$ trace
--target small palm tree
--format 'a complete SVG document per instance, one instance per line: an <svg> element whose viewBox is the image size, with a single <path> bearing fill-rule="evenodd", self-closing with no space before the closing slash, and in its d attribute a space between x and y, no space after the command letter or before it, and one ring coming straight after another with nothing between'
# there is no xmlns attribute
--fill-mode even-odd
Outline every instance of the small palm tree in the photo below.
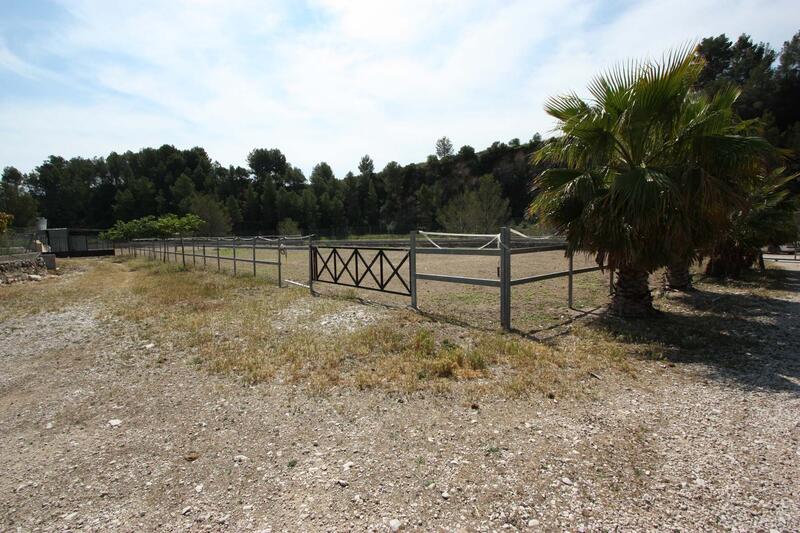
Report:
<svg viewBox="0 0 800 533"><path fill-rule="evenodd" d="M782 169L778 169L767 175L762 176L748 187L747 194L742 208L734 213L723 239L719 240L714 247L706 268L706 273L716 277L739 277L743 271L751 267L761 256L761 251L764 246L779 245L796 241L798 237L797 211L800 206L800 201L796 195L792 195L788 187L789 183L797 179L798 174L784 175Z"/></svg>
<svg viewBox="0 0 800 533"><path fill-rule="evenodd" d="M533 186L536 196L528 211L553 225L567 238L568 252L594 254L599 264L617 271L617 282L609 311L622 316L646 316L654 313L648 281L651 272L680 258L690 260L706 237L726 215L740 194L738 182L758 171L770 145L761 139L730 133L733 116L731 107L739 93L734 88L725 88L712 98L691 90L702 68L702 62L690 48L672 52L660 62L629 63L595 79L588 88L593 98L588 102L573 94L551 98L544 109L557 120L563 135L537 152L534 160L553 166L535 178Z"/></svg>

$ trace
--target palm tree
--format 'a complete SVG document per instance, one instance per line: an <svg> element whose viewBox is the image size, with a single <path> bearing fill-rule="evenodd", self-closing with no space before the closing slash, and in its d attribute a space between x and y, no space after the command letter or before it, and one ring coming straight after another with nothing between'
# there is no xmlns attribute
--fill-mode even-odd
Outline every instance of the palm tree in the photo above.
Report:
<svg viewBox="0 0 800 533"><path fill-rule="evenodd" d="M787 185L798 178L798 174L784 175L782 169L778 169L768 174L759 177L757 181L749 185L743 207L732 215L730 224L723 239L719 240L713 248L706 269L707 274L717 277L737 277L761 258L761 250L764 246L785 244L796 240L798 236L797 212L800 202L797 196L792 194Z"/></svg>
<svg viewBox="0 0 800 533"><path fill-rule="evenodd" d="M569 253L592 253L599 264L617 271L617 282L609 311L622 316L646 316L654 313L648 278L653 271L679 259L691 259L704 239L703 232L712 231L739 195L737 182L758 170L769 145L761 139L736 135L729 131L733 118L731 107L739 92L732 88L724 88L711 98L691 89L704 64L690 48L669 53L661 62L628 63L596 78L588 87L593 99L585 101L574 94L550 98L544 109L557 120L563 135L538 151L533 159L553 166L533 179L535 198L528 210L566 236Z"/></svg>

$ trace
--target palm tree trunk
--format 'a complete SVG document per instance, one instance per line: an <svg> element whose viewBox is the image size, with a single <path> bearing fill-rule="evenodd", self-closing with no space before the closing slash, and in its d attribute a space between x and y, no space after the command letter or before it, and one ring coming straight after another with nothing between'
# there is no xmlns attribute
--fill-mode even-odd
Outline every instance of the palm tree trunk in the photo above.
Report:
<svg viewBox="0 0 800 533"><path fill-rule="evenodd" d="M650 292L648 280L649 276L647 271L633 268L620 268L617 273L615 288L609 310L612 314L622 317L641 317L654 316L656 312L652 305L652 297Z"/></svg>
<svg viewBox="0 0 800 533"><path fill-rule="evenodd" d="M685 292L693 290L692 279L689 268L691 262L687 260L676 260L667 266L664 277L664 289L668 291L681 291Z"/></svg>

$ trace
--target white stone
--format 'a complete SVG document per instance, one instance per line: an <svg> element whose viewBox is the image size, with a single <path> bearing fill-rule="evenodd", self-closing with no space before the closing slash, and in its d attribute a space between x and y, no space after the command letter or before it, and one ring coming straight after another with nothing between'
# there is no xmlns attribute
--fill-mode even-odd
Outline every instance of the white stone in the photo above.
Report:
<svg viewBox="0 0 800 533"><path fill-rule="evenodd" d="M402 526L402 523L397 519L393 519L389 521L389 526L391 530L391 531L396 532L400 530Z"/></svg>
<svg viewBox="0 0 800 533"><path fill-rule="evenodd" d="M119 419L111 419L108 421L108 425L109 425L112 427L117 427L121 425L122 423L123 422Z"/></svg>

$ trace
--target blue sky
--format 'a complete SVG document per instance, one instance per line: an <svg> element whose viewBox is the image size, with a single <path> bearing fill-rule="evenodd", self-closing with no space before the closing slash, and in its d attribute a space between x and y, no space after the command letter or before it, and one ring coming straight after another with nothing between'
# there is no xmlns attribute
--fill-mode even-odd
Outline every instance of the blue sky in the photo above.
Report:
<svg viewBox="0 0 800 533"><path fill-rule="evenodd" d="M319 160L330 162L338 176L356 168L359 157L368 152L380 168L392 159L402 163L423 161L441 135L449 136L457 148L466 143L480 150L495 140L528 139L537 131L547 134L553 127L541 108L548 95L575 90L582 94L591 76L628 57L660 56L665 49L724 32L733 38L744 32L779 49L800 27L796 0L748 1L725 0L603 1L544 0L491 2L467 0L369 1L140 0L135 2L0 0L0 166L13 165L27 172L51 154L88 157L168 143L184 148L201 145L221 164L243 164L250 148L276 146L307 173Z"/></svg>

